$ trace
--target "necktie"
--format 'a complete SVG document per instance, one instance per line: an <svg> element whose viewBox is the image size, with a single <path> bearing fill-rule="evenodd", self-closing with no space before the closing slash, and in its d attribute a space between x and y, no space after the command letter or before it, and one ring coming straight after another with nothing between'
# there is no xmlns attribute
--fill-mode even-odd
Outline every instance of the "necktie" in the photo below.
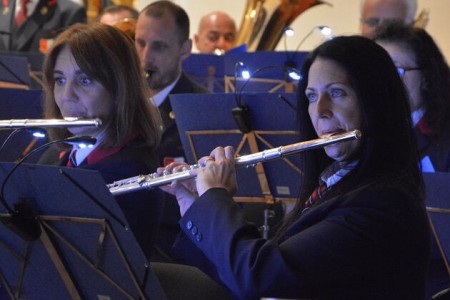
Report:
<svg viewBox="0 0 450 300"><path fill-rule="evenodd" d="M17 26L19 26L24 22L27 17L27 6L28 0L22 0L20 8L17 14L15 19Z"/></svg>
<svg viewBox="0 0 450 300"><path fill-rule="evenodd" d="M304 204L304 208L302 212L306 211L308 209L315 203L319 200L323 199L323 198L327 191L327 185L323 182L313 191L310 197L306 200Z"/></svg>

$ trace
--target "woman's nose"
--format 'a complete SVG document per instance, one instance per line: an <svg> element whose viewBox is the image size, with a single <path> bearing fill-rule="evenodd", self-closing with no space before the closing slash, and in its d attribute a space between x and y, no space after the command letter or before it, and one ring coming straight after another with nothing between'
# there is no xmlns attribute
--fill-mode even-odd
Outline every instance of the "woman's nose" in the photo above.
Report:
<svg viewBox="0 0 450 300"><path fill-rule="evenodd" d="M328 118L332 116L332 113L331 102L328 96L324 95L320 95L318 101L317 99L316 112L318 117L323 118Z"/></svg>
<svg viewBox="0 0 450 300"><path fill-rule="evenodd" d="M75 90L74 85L72 82L67 82L64 86L62 95L64 100L69 101L78 101L78 97Z"/></svg>

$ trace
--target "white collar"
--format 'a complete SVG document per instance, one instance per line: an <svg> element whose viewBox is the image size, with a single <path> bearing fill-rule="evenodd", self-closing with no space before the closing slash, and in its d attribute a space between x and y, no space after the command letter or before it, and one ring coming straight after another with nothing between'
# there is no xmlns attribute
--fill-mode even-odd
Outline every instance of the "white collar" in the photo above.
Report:
<svg viewBox="0 0 450 300"><path fill-rule="evenodd" d="M34 0L28 0L27 7L27 16L31 16L33 13L38 3L38 1ZM19 11L21 6L22 0L17 0L15 6L15 14L17 15Z"/></svg>
<svg viewBox="0 0 450 300"><path fill-rule="evenodd" d="M75 155L76 163L79 166L87 157L97 146L97 144L92 147L89 147L81 148L75 145L74 147L73 145L72 152L75 151L76 151L76 157Z"/></svg>
<svg viewBox="0 0 450 300"><path fill-rule="evenodd" d="M178 81L181 75L179 76L178 76L176 80L167 86L157 93L152 97L153 104L157 107L158 107L162 104L174 87Z"/></svg>
<svg viewBox="0 0 450 300"><path fill-rule="evenodd" d="M355 168L358 163L358 160L345 164L343 167L340 162L335 162L329 167L321 174L321 180L326 183L327 187L329 188L338 182L346 175L352 170Z"/></svg>

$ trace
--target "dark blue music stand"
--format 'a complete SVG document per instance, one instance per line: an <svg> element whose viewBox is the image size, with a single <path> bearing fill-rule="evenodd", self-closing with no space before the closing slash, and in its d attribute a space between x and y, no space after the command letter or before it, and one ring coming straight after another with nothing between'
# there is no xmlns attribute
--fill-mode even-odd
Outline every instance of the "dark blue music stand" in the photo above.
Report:
<svg viewBox="0 0 450 300"><path fill-rule="evenodd" d="M127 227L126 220L98 171L78 169L24 164L11 176L5 187L5 200L11 207L21 199L34 213L42 232L39 238L31 241L22 238L21 231L14 230L3 208L0 208L2 221L0 225L0 295L14 299L166 299L155 275L151 272L149 264L132 233ZM13 164L0 164L1 183Z"/></svg>
<svg viewBox="0 0 450 300"><path fill-rule="evenodd" d="M30 82L28 61L25 57L9 55L4 55L0 54L0 82L4 82L14 84L26 88L30 86Z"/></svg>
<svg viewBox="0 0 450 300"><path fill-rule="evenodd" d="M42 100L42 90L5 89L0 88L0 120L23 119L42 119L42 108L41 104ZM22 154L25 149L29 146L33 146L33 148L43 144L44 141L36 141L35 145L29 144L35 142L34 138L29 130L21 130L11 138L11 139L3 148L3 149L0 153L0 161L7 162L16 161ZM0 129L0 145L2 145L7 137L11 134L12 130L3 128L4 129ZM33 157L28 161L31 162L36 161L37 157Z"/></svg>
<svg viewBox="0 0 450 300"><path fill-rule="evenodd" d="M235 50L231 50L220 56L209 54L191 54L188 58L183 61L183 71L187 74L198 84L213 92L229 92L231 89L227 85L231 82L238 90L245 82L245 92L267 92L274 88L278 92L282 90L276 87L284 81L289 82L289 80L286 76L288 67L294 69L299 69L305 58L308 53L301 51L286 51L282 52L268 51L248 52ZM242 63L244 67L250 71L252 78L246 83L247 80L240 78L236 66L237 63Z"/></svg>
<svg viewBox="0 0 450 300"><path fill-rule="evenodd" d="M243 155L298 142L298 136L296 130L296 111L295 94L244 93L240 95L228 94L209 94L195 95L189 94L171 95L170 98L179 132L189 164L194 163L201 157L210 153L215 147L231 145L237 149L239 155ZM298 195L298 186L300 171L298 158L294 155L287 158L263 163L263 170L269 186L270 195L273 199L295 199ZM238 168L237 174L239 185L236 199L245 202L251 202L256 201L267 202L267 196L255 168ZM240 99L241 104L249 108L251 125L253 130L250 134L243 134L239 129L232 115L232 109L236 107L236 98Z"/></svg>
<svg viewBox="0 0 450 300"><path fill-rule="evenodd" d="M449 199L450 191L450 173L423 173L424 180L426 185L426 205L432 229L433 234L437 243L438 248L443 259L449 277L450 275L450 203Z"/></svg>
<svg viewBox="0 0 450 300"><path fill-rule="evenodd" d="M183 71L195 82L211 92L224 92L224 56L220 56L211 54L191 54L188 58L183 61Z"/></svg>
<svg viewBox="0 0 450 300"><path fill-rule="evenodd" d="M234 91L232 90L251 92L284 92L283 88L286 83L294 82L288 76L289 71L299 70L309 52L297 51L259 51L247 53L232 53L226 54L224 58L225 68L225 82L226 86L225 91ZM251 79L247 80L239 77L239 71L243 68L247 69L251 75ZM236 63L242 63L242 67L236 68Z"/></svg>

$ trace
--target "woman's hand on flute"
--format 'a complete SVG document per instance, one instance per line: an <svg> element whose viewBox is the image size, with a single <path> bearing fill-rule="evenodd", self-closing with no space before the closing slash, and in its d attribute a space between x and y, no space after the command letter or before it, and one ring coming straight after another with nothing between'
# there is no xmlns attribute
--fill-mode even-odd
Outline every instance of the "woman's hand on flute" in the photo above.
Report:
<svg viewBox="0 0 450 300"><path fill-rule="evenodd" d="M194 178L181 181L175 180L170 185L160 186L161 189L166 192L175 196L176 196L180 209L180 215L183 216L188 209L192 204L198 196L195 179ZM163 168L158 168L157 173L161 175L164 171L174 172L182 171L184 167L188 166L186 163L174 162Z"/></svg>
<svg viewBox="0 0 450 300"><path fill-rule="evenodd" d="M233 147L227 146L226 148L218 147L211 152L210 156L201 157L198 162L202 167L191 171L191 174L196 175L195 179L189 179L181 181L174 181L169 185L159 187L164 191L176 196L180 209L181 216L183 216L197 198L211 188L224 188L232 195L236 192L237 187ZM180 171L188 165L185 163L174 162L163 168L158 168L157 173L161 174L165 171L174 172Z"/></svg>
<svg viewBox="0 0 450 300"><path fill-rule="evenodd" d="M201 158L198 162L205 167L194 170L197 176L196 179L196 185L198 193L200 196L208 190L212 188L223 188L233 195L237 189L236 174L234 156L234 149L230 146L224 147L218 147L213 150L209 156Z"/></svg>

